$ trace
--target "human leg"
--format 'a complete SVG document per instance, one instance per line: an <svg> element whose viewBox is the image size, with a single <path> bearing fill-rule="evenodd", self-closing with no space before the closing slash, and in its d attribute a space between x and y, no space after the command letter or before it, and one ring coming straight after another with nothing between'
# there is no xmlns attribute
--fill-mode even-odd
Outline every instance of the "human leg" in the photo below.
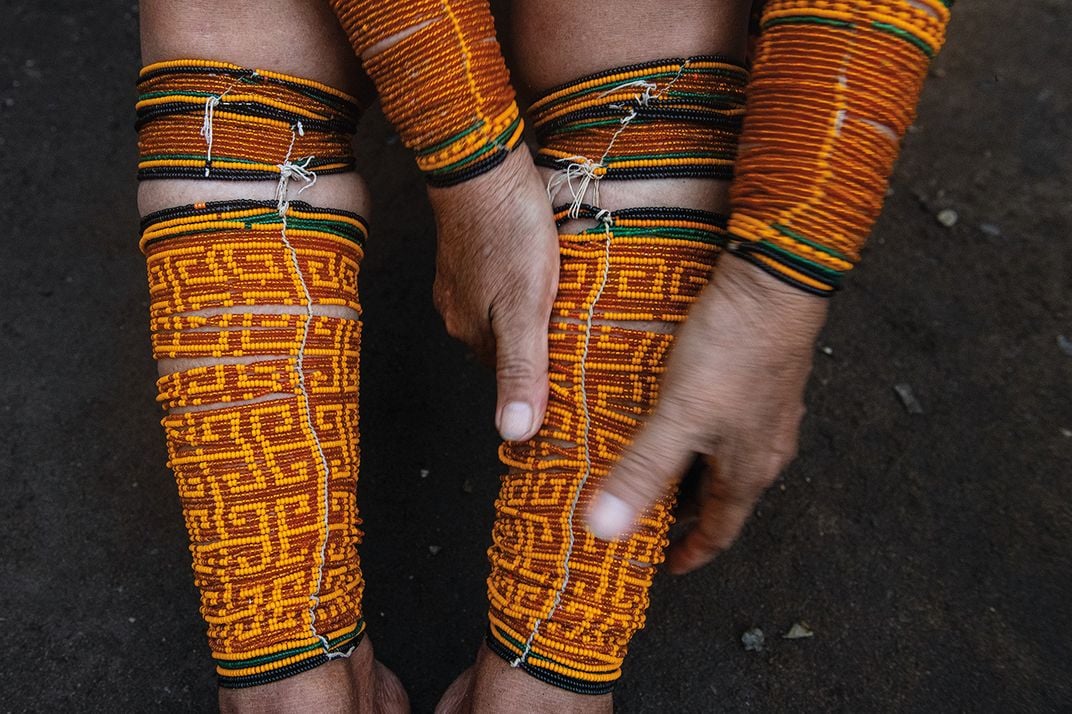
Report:
<svg viewBox="0 0 1072 714"><path fill-rule="evenodd" d="M541 145L536 162L545 168L561 229L561 282L551 323L551 401L542 431L530 442L504 444L500 455L511 470L503 479L491 554L489 638L475 668L443 699L443 710L487 711L512 705L570 711L609 710L611 690L631 635L641 626L654 566L660 562L670 519L668 498L642 519L639 533L618 543L599 542L581 525L588 498L656 400L660 372L673 341L673 329L708 279L724 239L724 218L710 212L723 210L743 105L745 29L748 3L606 3L582 5L520 2L514 13L521 75L539 95L529 113Z"/></svg>
<svg viewBox="0 0 1072 714"><path fill-rule="evenodd" d="M142 2L143 69L139 105L141 244L148 260L154 356L158 359L170 459L180 489L210 641L220 677L220 707L226 711L403 711L408 707L397 679L375 662L360 615L363 586L356 549L360 536L355 497L358 464L357 390L360 326L357 278L366 232L367 194L353 167L349 144L358 111L352 96L360 74L331 12L319 2L298 0L263 3Z"/></svg>

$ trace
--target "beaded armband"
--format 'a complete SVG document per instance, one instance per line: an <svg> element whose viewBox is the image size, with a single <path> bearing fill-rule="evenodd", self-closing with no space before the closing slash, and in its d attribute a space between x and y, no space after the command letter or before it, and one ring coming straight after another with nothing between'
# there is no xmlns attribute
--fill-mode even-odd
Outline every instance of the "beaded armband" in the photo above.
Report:
<svg viewBox="0 0 1072 714"><path fill-rule="evenodd" d="M336 89L314 81L263 70L249 69L223 62L203 60L173 60L145 66L139 76L136 126L139 136L138 179L181 178L244 180L279 179L281 166L265 157L301 157L296 165L313 175L353 171L354 161L350 140L361 112L356 99Z"/></svg>
<svg viewBox="0 0 1072 714"><path fill-rule="evenodd" d="M831 0L768 0L763 11L735 180L731 191L730 251L789 283L816 295L829 295L839 288L843 275L858 262L861 247L880 212L900 142L912 120L929 64L942 45L952 0L901 0L846 2Z"/></svg>
<svg viewBox="0 0 1072 714"><path fill-rule="evenodd" d="M501 54L488 1L484 0L415 0L411 2L363 0L331 0L334 9L381 98L384 114L397 130L404 144L416 153L417 164L431 186L450 186L480 175L503 162L510 151L522 142L523 126L506 65ZM390 44L377 52L380 43Z"/></svg>
<svg viewBox="0 0 1072 714"><path fill-rule="evenodd" d="M560 170L573 163L591 171L594 179L634 179L684 177L729 179L732 175L737 140L745 108L745 86L748 74L742 65L721 56L705 56L648 62L590 75L547 91L530 106L530 113L540 145L535 158L537 165Z"/></svg>

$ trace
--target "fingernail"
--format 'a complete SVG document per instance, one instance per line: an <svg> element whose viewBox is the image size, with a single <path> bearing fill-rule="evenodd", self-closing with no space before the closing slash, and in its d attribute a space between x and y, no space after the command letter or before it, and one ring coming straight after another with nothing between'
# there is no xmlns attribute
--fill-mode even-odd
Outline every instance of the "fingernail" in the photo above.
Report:
<svg viewBox="0 0 1072 714"><path fill-rule="evenodd" d="M533 416L533 410L529 405L523 402L510 402L503 408L500 420L500 433L503 438L510 441L522 440L531 431Z"/></svg>
<svg viewBox="0 0 1072 714"><path fill-rule="evenodd" d="M635 519L634 509L626 502L607 492L601 492L596 497L589 511L587 519L588 530L599 539L606 540L614 540L631 528Z"/></svg>

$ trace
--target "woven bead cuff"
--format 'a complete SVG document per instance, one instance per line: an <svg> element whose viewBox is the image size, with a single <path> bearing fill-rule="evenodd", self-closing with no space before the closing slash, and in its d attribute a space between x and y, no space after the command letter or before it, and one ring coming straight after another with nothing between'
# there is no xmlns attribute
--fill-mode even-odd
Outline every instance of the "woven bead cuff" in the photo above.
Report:
<svg viewBox="0 0 1072 714"><path fill-rule="evenodd" d="M415 0L411 2L384 2L369 0L332 0L332 5L380 96L384 114L397 130L404 144L415 152L417 164L431 186L451 186L487 172L504 161L510 151L522 143L523 125L496 35L490 7L486 0ZM389 46L369 57L365 54L385 41Z"/></svg>
<svg viewBox="0 0 1072 714"><path fill-rule="evenodd" d="M739 155L731 195L731 251L788 283L815 295L828 296L840 287L843 276L859 261L859 253L883 205L887 184L904 134L912 120L929 63L942 45L952 3L948 0L894 0L845 3L834 0L770 0L764 7Z"/></svg>

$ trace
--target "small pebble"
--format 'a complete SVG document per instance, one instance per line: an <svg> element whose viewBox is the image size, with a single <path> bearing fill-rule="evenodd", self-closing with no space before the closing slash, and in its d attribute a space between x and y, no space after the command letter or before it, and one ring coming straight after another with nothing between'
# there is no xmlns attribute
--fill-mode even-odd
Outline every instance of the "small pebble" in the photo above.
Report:
<svg viewBox="0 0 1072 714"><path fill-rule="evenodd" d="M1067 355L1072 356L1072 340L1071 340L1062 334L1057 336L1057 343L1060 349Z"/></svg>
<svg viewBox="0 0 1072 714"><path fill-rule="evenodd" d="M442 547L438 545L430 545L428 548L429 552L434 556L438 554L442 549Z"/></svg>
<svg viewBox="0 0 1072 714"><path fill-rule="evenodd" d="M421 469L420 472L420 478L424 479L428 477L429 473L430 473L428 469Z"/></svg>
<svg viewBox="0 0 1072 714"><path fill-rule="evenodd" d="M765 639L763 631L759 628L752 628L743 633L741 637L741 641L746 651L762 651L764 647L764 643Z"/></svg>
<svg viewBox="0 0 1072 714"><path fill-rule="evenodd" d="M474 489L474 484L472 480L468 478L463 481L461 488L464 493L469 494L473 493Z"/></svg>
<svg viewBox="0 0 1072 714"><path fill-rule="evenodd" d="M911 388L908 384L901 383L894 386L894 389L901 401L907 412L911 414L923 414L924 412L921 404L915 397Z"/></svg>
<svg viewBox="0 0 1072 714"><path fill-rule="evenodd" d="M1072 438L1072 430L1066 428L1062 428L1061 427L1060 432L1064 437L1068 438Z"/></svg>
<svg viewBox="0 0 1072 714"><path fill-rule="evenodd" d="M797 639L810 638L814 636L814 632L808 627L806 623L794 623L790 629L781 637L784 639Z"/></svg>
<svg viewBox="0 0 1072 714"><path fill-rule="evenodd" d="M833 355L834 351L832 347L828 346L824 346L820 349L824 354L829 356Z"/></svg>
<svg viewBox="0 0 1072 714"><path fill-rule="evenodd" d="M989 236L994 237L998 237L1002 234L1000 227L992 223L984 223L979 226L980 231Z"/></svg>
<svg viewBox="0 0 1072 714"><path fill-rule="evenodd" d="M938 213L936 217L938 222L945 227L950 228L954 226L958 221L959 217L957 212L952 209L944 209Z"/></svg>
<svg viewBox="0 0 1072 714"><path fill-rule="evenodd" d="M128 622L133 624L134 623L136 622L136 618L134 617L128 617Z"/></svg>

